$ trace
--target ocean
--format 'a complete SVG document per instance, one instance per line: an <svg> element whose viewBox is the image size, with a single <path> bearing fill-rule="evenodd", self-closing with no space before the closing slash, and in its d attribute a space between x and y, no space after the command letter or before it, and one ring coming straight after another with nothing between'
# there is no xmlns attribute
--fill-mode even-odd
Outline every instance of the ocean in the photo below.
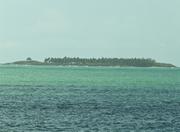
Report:
<svg viewBox="0 0 180 132"><path fill-rule="evenodd" d="M180 132L180 68L145 68L123 67L78 67L38 66L2 66L0 68L0 131L5 132L87 132Z"/></svg>

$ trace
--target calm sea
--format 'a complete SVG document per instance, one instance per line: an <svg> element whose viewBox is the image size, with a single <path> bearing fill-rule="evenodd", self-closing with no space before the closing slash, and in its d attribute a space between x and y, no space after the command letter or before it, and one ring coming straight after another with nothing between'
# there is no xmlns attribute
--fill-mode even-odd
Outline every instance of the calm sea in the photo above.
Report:
<svg viewBox="0 0 180 132"><path fill-rule="evenodd" d="M180 69L176 68L143 68L93 67L74 67L24 66L0 66L0 131L5 132L58 132L62 131L67 132L143 132L145 131L150 132L167 132L180 131Z"/></svg>

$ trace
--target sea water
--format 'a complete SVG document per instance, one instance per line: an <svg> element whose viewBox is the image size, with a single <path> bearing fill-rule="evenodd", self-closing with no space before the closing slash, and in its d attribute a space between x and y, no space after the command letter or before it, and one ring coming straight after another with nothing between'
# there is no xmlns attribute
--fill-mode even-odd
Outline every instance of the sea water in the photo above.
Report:
<svg viewBox="0 0 180 132"><path fill-rule="evenodd" d="M180 131L180 68L140 68L104 67L68 67L46 66L0 66L0 131L5 132L71 132L142 132L146 131L149 132L165 132Z"/></svg>

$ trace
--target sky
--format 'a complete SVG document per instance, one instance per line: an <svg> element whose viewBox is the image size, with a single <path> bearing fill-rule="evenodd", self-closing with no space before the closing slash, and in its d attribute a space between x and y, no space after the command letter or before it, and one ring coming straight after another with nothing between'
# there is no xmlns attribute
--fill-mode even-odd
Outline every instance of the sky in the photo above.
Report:
<svg viewBox="0 0 180 132"><path fill-rule="evenodd" d="M0 0L0 63L9 62L19 60L23 60L29 57L36 60L42 60L47 57L62 57L66 56L73 57L99 57L138 58L152 58L158 61L172 63L180 67L180 51L180 0Z"/></svg>

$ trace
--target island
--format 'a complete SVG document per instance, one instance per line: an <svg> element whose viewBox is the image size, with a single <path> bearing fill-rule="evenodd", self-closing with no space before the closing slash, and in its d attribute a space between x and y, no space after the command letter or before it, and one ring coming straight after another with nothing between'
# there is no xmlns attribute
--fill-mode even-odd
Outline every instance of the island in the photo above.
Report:
<svg viewBox="0 0 180 132"><path fill-rule="evenodd" d="M45 58L44 61L40 61L32 60L29 56L26 60L11 62L13 63L7 63L3 65L46 65L63 66L111 66L128 67L176 67L175 65L168 63L163 63L157 62L153 59L149 58L148 59L142 58L102 58L86 58L72 57L54 58L53 57Z"/></svg>

